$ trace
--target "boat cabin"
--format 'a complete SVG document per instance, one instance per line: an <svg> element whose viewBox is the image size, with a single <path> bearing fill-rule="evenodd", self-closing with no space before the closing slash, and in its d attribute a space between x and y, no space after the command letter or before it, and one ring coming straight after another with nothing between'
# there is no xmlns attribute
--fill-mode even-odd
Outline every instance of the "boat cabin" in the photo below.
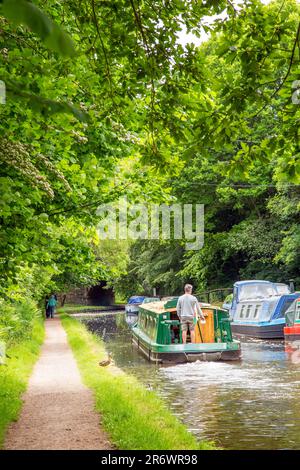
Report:
<svg viewBox="0 0 300 470"><path fill-rule="evenodd" d="M138 327L144 333L152 340L159 344L167 345L172 344L182 344L181 324L176 310L177 298L165 302L161 301L147 304L145 307L142 303L139 308ZM195 337L196 343L204 343L225 342L232 341L232 335L228 313L220 308L206 305L201 307L203 313L206 318L206 323L202 324L200 321L196 324L195 331ZM189 332L187 338L187 342L190 342Z"/></svg>
<svg viewBox="0 0 300 470"><path fill-rule="evenodd" d="M299 294L295 293L291 293L287 285L268 281L254 280L235 282L234 287L232 301L228 306L230 317L232 321L231 325L233 333L247 335L263 339L283 338L284 334L283 330L285 325L285 314L292 303Z"/></svg>
<svg viewBox="0 0 300 470"><path fill-rule="evenodd" d="M131 314L137 314L139 310L139 305L143 302L146 297L144 296L133 296L129 298L127 304L125 305L125 309L126 313Z"/></svg>
<svg viewBox="0 0 300 470"><path fill-rule="evenodd" d="M284 318L285 313L297 296L297 294L292 294L288 286L284 284L275 283L268 281L260 281L253 280L251 281L239 281L234 284L234 288L232 301L229 307L230 318L237 322L267 322L281 318Z"/></svg>
<svg viewBox="0 0 300 470"><path fill-rule="evenodd" d="M295 341L295 340L299 341L300 337L300 297L297 297L288 310L287 309L286 316L286 325L284 328L284 335L285 339L291 341Z"/></svg>
<svg viewBox="0 0 300 470"><path fill-rule="evenodd" d="M206 320L204 325L199 320L195 326L195 342L191 342L188 336L186 344L182 342L181 324L177 314L176 307L178 298L173 298L166 301L154 302L140 305L137 323L132 328L132 340L134 345L146 356L148 360L158 363L173 363L203 361L213 361L224 360L226 361L239 360L241 355L241 350L240 343L232 338L231 328L228 311L206 304L200 304Z"/></svg>

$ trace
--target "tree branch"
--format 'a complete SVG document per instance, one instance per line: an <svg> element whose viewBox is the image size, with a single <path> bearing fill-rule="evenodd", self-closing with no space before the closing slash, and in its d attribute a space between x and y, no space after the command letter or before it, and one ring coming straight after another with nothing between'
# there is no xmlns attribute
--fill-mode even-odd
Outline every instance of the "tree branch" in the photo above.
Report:
<svg viewBox="0 0 300 470"><path fill-rule="evenodd" d="M268 100L268 101L252 118L256 117L267 107L269 103L276 95L281 89L289 76L292 68L295 54L297 45L298 45L300 37L300 24L299 22L297 32L292 51L292 53L289 64L288 69L283 79L279 85L272 94Z"/></svg>
<svg viewBox="0 0 300 470"><path fill-rule="evenodd" d="M151 73L150 77L151 89L151 112L150 127L150 131L152 143L152 148L156 154L157 149L154 129L155 107L155 88L153 74L153 66L151 62L150 67ZM142 37L142 40L145 47L148 58L151 58L153 55L148 43L147 37L145 33L140 14L135 7L134 0L130 0L130 2L134 15L136 23Z"/></svg>
<svg viewBox="0 0 300 470"><path fill-rule="evenodd" d="M96 14L95 5L95 1L91 0L92 10L93 21L95 25L97 33L103 53L104 58L106 66L106 71L107 77L109 81L111 96L113 96L113 86L111 72L106 50L104 44L100 31L100 30Z"/></svg>

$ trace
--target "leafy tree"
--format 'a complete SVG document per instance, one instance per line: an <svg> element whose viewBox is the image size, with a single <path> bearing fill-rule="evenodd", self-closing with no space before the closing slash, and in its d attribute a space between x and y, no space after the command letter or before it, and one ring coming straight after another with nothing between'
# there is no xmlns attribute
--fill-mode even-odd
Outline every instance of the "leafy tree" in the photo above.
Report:
<svg viewBox="0 0 300 470"><path fill-rule="evenodd" d="M199 290L230 285L239 277L263 277L284 280L288 277L299 277L299 167L298 105L292 102L292 83L298 79L299 45L299 6L295 0L275 0L267 6L256 0L247 0L238 8L228 0L188 2L182 0L116 1L83 0L79 2L5 0L0 3L0 77L6 83L7 101L1 108L0 137L0 261L1 296L8 300L27 295L39 300L47 290L65 290L77 285L90 285L100 278L108 280L125 293L150 292L153 286L159 288L161 293L178 293L186 280L193 282ZM129 202L160 202L205 203L206 244L200 252L185 252L182 242L140 242L116 246L99 240L96 231L98 220L96 209L100 204L116 201L125 195ZM200 36L204 29L212 38L198 47L180 45L178 37L182 29ZM222 15L208 23L207 16Z"/></svg>
<svg viewBox="0 0 300 470"><path fill-rule="evenodd" d="M180 104L181 133L176 117L177 109L171 115L174 124L171 135L180 142L181 158L179 165L180 171L170 181L174 196L182 203L205 203L205 246L200 252L175 253L177 260L168 263L168 256L163 246L155 248L163 259L157 263L162 278L172 272L172 266L176 264L175 277L183 282L192 281L198 290L230 286L236 279L261 278L285 281L292 277L299 281L299 238L298 221L299 217L298 130L296 122L300 107L292 103L292 81L297 79L299 22L299 5L293 1L276 1L267 6L256 1L246 2L225 20L214 24L211 39L199 47L195 52L202 76L198 82L191 81L187 88L177 88L177 100ZM133 279L128 287L130 294L154 270L149 262L149 273L140 273L138 262L131 260L135 267ZM134 258L139 260L145 250L137 242ZM146 249L150 258L154 250Z"/></svg>

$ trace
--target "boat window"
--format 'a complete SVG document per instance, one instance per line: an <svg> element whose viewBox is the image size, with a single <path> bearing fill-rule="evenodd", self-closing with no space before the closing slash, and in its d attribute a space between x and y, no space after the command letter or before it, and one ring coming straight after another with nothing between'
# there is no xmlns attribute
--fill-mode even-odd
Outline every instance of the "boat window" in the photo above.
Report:
<svg viewBox="0 0 300 470"><path fill-rule="evenodd" d="M300 303L298 298L297 300L296 309L295 316L295 320L300 320Z"/></svg>
<svg viewBox="0 0 300 470"><path fill-rule="evenodd" d="M270 321L273 317L275 311L277 307L279 299L277 296L275 299L271 299L267 302L264 302L263 306L261 310L260 317L260 321ZM278 316L275 317L278 318Z"/></svg>
<svg viewBox="0 0 300 470"><path fill-rule="evenodd" d="M242 305L240 312L240 318L244 318L244 310L246 306L244 305Z"/></svg>
<svg viewBox="0 0 300 470"><path fill-rule="evenodd" d="M154 298L150 297L146 297L143 301L142 303L144 304L146 303L150 303L158 301L160 301L160 299L155 297L156 298L152 297Z"/></svg>
<svg viewBox="0 0 300 470"><path fill-rule="evenodd" d="M237 297L237 294L238 290L236 286L235 286L233 290L233 299L234 301Z"/></svg>
<svg viewBox="0 0 300 470"><path fill-rule="evenodd" d="M274 286L270 283L259 283L255 284L248 284L240 286L239 300L245 300L261 298L266 298L274 296L277 296L278 294Z"/></svg>
<svg viewBox="0 0 300 470"><path fill-rule="evenodd" d="M283 295L292 293L290 291L290 290L289 286L285 284L276 284L276 289L279 295Z"/></svg>
<svg viewBox="0 0 300 470"><path fill-rule="evenodd" d="M290 299L286 300L286 301L282 309L282 317L285 313L286 314L287 311L294 302L294 300L293 299Z"/></svg>
<svg viewBox="0 0 300 470"><path fill-rule="evenodd" d="M153 340L156 336L156 322L157 324L156 318L153 318L153 327L152 338Z"/></svg>
<svg viewBox="0 0 300 470"><path fill-rule="evenodd" d="M287 314L292 304L294 304L294 299L292 299L288 298L281 307L275 310L274 309L274 314L273 319L278 318L284 318Z"/></svg>
<svg viewBox="0 0 300 470"><path fill-rule="evenodd" d="M152 337L153 327L153 318L151 317L149 317L149 336Z"/></svg>
<svg viewBox="0 0 300 470"><path fill-rule="evenodd" d="M250 317L250 313L251 311L252 305L248 305L246 313L246 318L249 318Z"/></svg>
<svg viewBox="0 0 300 470"><path fill-rule="evenodd" d="M297 299L290 303L289 303L288 307L285 312L286 322L288 325L292 325L293 324L295 320L299 320L299 312L297 316L297 313L296 306L298 299Z"/></svg>
<svg viewBox="0 0 300 470"><path fill-rule="evenodd" d="M255 308L253 316L253 319L257 319L258 317L260 306L261 305L256 305Z"/></svg>
<svg viewBox="0 0 300 470"><path fill-rule="evenodd" d="M153 339L155 335L155 320L152 316L151 321L151 326L150 337Z"/></svg>

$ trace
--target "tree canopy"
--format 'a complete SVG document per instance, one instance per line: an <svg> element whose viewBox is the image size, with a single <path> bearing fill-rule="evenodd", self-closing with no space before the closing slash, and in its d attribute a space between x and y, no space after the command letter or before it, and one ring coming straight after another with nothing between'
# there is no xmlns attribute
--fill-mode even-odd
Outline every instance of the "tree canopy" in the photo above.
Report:
<svg viewBox="0 0 300 470"><path fill-rule="evenodd" d="M300 195L299 189L300 171L298 124L300 114L298 101L300 10L295 0L276 0L265 6L259 0L233 1L136 0L26 1L5 0L0 3L0 77L6 87L6 103L1 105L0 140L0 288L2 298L15 299L26 294L39 300L49 290L65 291L77 285L91 285L101 279L110 282L123 293L129 294L158 288L165 293L176 293L185 280L191 280L198 289L227 286L240 277L262 277L281 281L291 277L299 279L300 236L299 221ZM185 252L182 242L139 241L119 246L101 242L97 234L97 206L126 196L130 202L205 203L205 248L196 252ZM191 43L183 46L180 41L181 30L199 38L205 31L209 38L198 47Z"/></svg>

